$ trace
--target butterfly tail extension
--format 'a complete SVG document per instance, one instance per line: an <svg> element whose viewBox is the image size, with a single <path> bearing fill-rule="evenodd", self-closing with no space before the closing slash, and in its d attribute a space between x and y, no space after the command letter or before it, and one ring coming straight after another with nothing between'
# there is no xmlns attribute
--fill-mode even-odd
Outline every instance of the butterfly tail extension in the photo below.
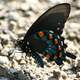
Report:
<svg viewBox="0 0 80 80"><path fill-rule="evenodd" d="M44 67L44 63L40 55L36 52L32 52L31 56L32 54L32 56L41 67Z"/></svg>
<svg viewBox="0 0 80 80"><path fill-rule="evenodd" d="M66 51L66 56L67 56L73 59L76 59L76 56L71 53L67 52Z"/></svg>
<svg viewBox="0 0 80 80"><path fill-rule="evenodd" d="M59 58L58 57L55 61L57 65L62 65L63 64L63 60Z"/></svg>

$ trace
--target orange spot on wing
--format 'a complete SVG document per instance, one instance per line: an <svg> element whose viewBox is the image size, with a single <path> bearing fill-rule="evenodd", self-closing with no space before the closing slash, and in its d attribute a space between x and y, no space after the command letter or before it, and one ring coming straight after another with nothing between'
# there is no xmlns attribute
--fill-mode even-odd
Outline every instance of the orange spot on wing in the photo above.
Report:
<svg viewBox="0 0 80 80"><path fill-rule="evenodd" d="M59 51L62 50L61 46L58 46L58 49Z"/></svg>
<svg viewBox="0 0 80 80"><path fill-rule="evenodd" d="M59 57L62 57L62 53L59 53Z"/></svg>
<svg viewBox="0 0 80 80"><path fill-rule="evenodd" d="M49 40L52 40L53 39L53 35L51 34L49 34L48 38L49 36Z"/></svg>
<svg viewBox="0 0 80 80"><path fill-rule="evenodd" d="M38 35L41 37L44 37L45 33L44 35L44 32L40 31L39 33L38 31Z"/></svg>
<svg viewBox="0 0 80 80"><path fill-rule="evenodd" d="M55 40L55 45L59 44L58 43L58 40L56 38Z"/></svg>

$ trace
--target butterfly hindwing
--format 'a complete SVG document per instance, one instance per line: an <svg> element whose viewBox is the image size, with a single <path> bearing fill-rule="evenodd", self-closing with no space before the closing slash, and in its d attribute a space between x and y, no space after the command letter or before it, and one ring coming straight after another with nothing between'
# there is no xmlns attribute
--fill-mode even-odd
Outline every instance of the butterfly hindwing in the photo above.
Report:
<svg viewBox="0 0 80 80"><path fill-rule="evenodd" d="M32 54L32 56L41 67L44 67L44 63L40 55L36 52L32 52L31 56Z"/></svg>

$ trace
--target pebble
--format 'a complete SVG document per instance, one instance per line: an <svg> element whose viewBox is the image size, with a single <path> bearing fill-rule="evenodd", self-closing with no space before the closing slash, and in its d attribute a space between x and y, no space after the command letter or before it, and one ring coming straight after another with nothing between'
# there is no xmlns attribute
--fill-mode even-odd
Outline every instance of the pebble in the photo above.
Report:
<svg viewBox="0 0 80 80"><path fill-rule="evenodd" d="M77 67L80 68L80 60L78 60Z"/></svg>
<svg viewBox="0 0 80 80"><path fill-rule="evenodd" d="M62 70L67 70L71 68L71 65L66 62L64 62L64 64L62 68Z"/></svg>
<svg viewBox="0 0 80 80"><path fill-rule="evenodd" d="M17 5L17 1L15 0L11 1L13 2L9 2L8 1L7 6L10 12L11 11L12 11L20 8L21 4L20 0Z"/></svg>
<svg viewBox="0 0 80 80"><path fill-rule="evenodd" d="M7 34L3 35L5 34L0 34L0 36L3 40L7 41L5 40L10 40L10 36Z"/></svg>
<svg viewBox="0 0 80 80"><path fill-rule="evenodd" d="M26 64L26 61L25 60L21 60L20 63L21 65Z"/></svg>
<svg viewBox="0 0 80 80"><path fill-rule="evenodd" d="M21 17L21 16L18 12L14 11L13 12L9 12L7 16L5 17L8 18L10 19L8 20L18 21Z"/></svg>
<svg viewBox="0 0 80 80"><path fill-rule="evenodd" d="M8 34L10 35L10 39L13 41L18 39L18 36L12 32L10 31Z"/></svg>
<svg viewBox="0 0 80 80"><path fill-rule="evenodd" d="M76 77L79 78L80 78L80 72L77 72L77 73Z"/></svg>
<svg viewBox="0 0 80 80"><path fill-rule="evenodd" d="M25 27L27 22L26 19L27 18L21 18L21 20L20 18L18 22L19 26L20 27Z"/></svg>
<svg viewBox="0 0 80 80"><path fill-rule="evenodd" d="M29 72L25 72L25 76L24 73L21 71L16 72L14 73L16 78L20 80L32 80L32 77L31 77Z"/></svg>
<svg viewBox="0 0 80 80"><path fill-rule="evenodd" d="M74 32L70 32L72 33L69 33L69 36L72 38L76 38L76 34Z"/></svg>
<svg viewBox="0 0 80 80"><path fill-rule="evenodd" d="M8 29L11 31L15 31L17 26L17 22L12 20L8 22L10 23L9 24Z"/></svg>
<svg viewBox="0 0 80 80"><path fill-rule="evenodd" d="M76 5L79 9L80 7L80 0L76 0Z"/></svg>
<svg viewBox="0 0 80 80"><path fill-rule="evenodd" d="M20 7L20 9L25 10L25 11L29 10L29 4L25 3L22 3Z"/></svg>
<svg viewBox="0 0 80 80"><path fill-rule="evenodd" d="M0 77L0 80L9 80L9 78Z"/></svg>
<svg viewBox="0 0 80 80"><path fill-rule="evenodd" d="M13 59L12 63L12 67L18 70L21 70L21 68L17 61Z"/></svg>
<svg viewBox="0 0 80 80"><path fill-rule="evenodd" d="M5 56L0 56L0 64L9 64L10 63L9 59Z"/></svg>
<svg viewBox="0 0 80 80"><path fill-rule="evenodd" d="M53 76L58 79L59 79L60 76L60 72L58 71L53 71Z"/></svg>
<svg viewBox="0 0 80 80"><path fill-rule="evenodd" d="M17 71L17 69L13 68L11 68L8 70L12 73L18 72Z"/></svg>
<svg viewBox="0 0 80 80"><path fill-rule="evenodd" d="M74 38L75 40L76 37L79 38L79 31L80 33L79 29L80 31L79 23L75 23L71 22L72 23L68 23L67 25L69 28L66 27L65 30L70 38Z"/></svg>
<svg viewBox="0 0 80 80"><path fill-rule="evenodd" d="M1 54L4 56L8 56L8 54L9 48L6 47L2 49Z"/></svg>
<svg viewBox="0 0 80 80"><path fill-rule="evenodd" d="M20 61L22 57L22 53L18 52L16 52L14 56L14 59L18 61Z"/></svg>

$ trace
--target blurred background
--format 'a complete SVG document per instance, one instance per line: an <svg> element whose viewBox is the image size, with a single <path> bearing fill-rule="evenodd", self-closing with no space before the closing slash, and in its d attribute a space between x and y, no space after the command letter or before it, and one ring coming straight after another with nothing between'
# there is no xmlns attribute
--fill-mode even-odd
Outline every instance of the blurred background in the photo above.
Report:
<svg viewBox="0 0 80 80"><path fill-rule="evenodd" d="M0 0L0 80L80 80L80 0ZM77 56L76 60L73 60L69 58L66 59L68 59L66 63L65 61L61 69L60 68L60 67L53 62L52 63L48 63L48 62L44 60L45 61L45 65L44 68L42 68L38 67L36 63L35 64L35 60L31 57L26 56L26 54L21 52L17 50L16 49L14 44L17 39L19 39L23 38L25 34L30 27L35 21L38 17L51 7L57 4L61 4L59 3L67 3L71 4L71 10L70 15L65 25L64 31L62 35L65 39L65 42L68 46L67 51L71 52L72 53Z"/></svg>

